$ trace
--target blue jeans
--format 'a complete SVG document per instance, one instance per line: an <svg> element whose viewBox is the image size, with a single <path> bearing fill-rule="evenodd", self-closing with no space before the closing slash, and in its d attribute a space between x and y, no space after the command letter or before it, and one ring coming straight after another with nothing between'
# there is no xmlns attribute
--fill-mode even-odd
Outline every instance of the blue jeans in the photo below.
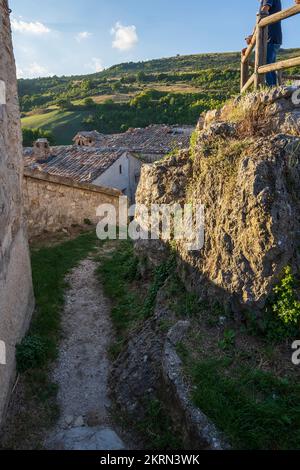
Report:
<svg viewBox="0 0 300 470"><path fill-rule="evenodd" d="M281 46L280 44L268 43L267 52L267 64L270 64L276 62L278 52L279 52ZM273 87L277 85L277 76L276 72L270 72L266 74L266 82L269 87Z"/></svg>

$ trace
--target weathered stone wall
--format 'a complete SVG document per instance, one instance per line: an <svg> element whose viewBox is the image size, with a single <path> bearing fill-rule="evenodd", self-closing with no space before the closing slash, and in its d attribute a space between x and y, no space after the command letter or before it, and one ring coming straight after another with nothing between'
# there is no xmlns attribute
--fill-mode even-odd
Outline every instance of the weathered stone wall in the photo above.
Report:
<svg viewBox="0 0 300 470"><path fill-rule="evenodd" d="M46 231L51 233L75 225L83 225L86 218L94 224L99 223L99 217L96 216L96 210L99 205L104 204L111 204L115 207L118 215L118 211L119 197L123 195L120 191L89 184L76 183L69 179L50 175L36 171L32 171L26 169L24 173L24 188L25 208L29 235L31 238L39 235Z"/></svg>
<svg viewBox="0 0 300 470"><path fill-rule="evenodd" d="M194 291L204 300L221 303L240 319L253 315L261 318L266 302L282 275L283 268L290 264L295 275L299 274L300 260L299 256L300 204L300 106L293 103L291 97L293 89L283 88L254 94L237 100L216 113L208 113L203 130L199 126L194 143L189 152L183 152L152 165L145 165L142 170L141 178L136 197L137 203L146 205L184 203L204 204L205 210L205 245L200 251L188 251L185 243L177 242L178 272L189 290ZM158 241L144 241L137 243L137 252L153 263L161 262L164 244L158 252Z"/></svg>
<svg viewBox="0 0 300 470"><path fill-rule="evenodd" d="M10 389L15 376L15 346L25 332L29 323L34 304L29 253L22 209L22 158L21 135L15 66L11 38L8 6L6 0L0 0L0 82L1 86L0 107L0 337L2 353L5 345L6 358L3 353L0 362L0 424L3 419L5 408L8 401Z"/></svg>

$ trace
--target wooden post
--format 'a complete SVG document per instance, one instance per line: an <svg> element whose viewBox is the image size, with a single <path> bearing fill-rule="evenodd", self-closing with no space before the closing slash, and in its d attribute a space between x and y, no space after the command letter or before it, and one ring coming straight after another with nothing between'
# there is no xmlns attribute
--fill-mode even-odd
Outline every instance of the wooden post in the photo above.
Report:
<svg viewBox="0 0 300 470"><path fill-rule="evenodd" d="M297 5L294 6L271 15L267 14L258 14L255 29L250 43L241 58L241 93L245 92L253 83L256 90L265 83L265 75L270 72L278 72L278 80L279 84L282 83L282 70L300 66L300 57L294 57L290 59L278 61L272 64L267 64L268 32L269 25L271 25L300 13L300 0L296 0ZM254 67L251 61L251 54L255 46L256 45L254 69L254 72L251 76L250 68ZM290 79L298 79L298 76L289 76Z"/></svg>
<svg viewBox="0 0 300 470"><path fill-rule="evenodd" d="M267 15L257 15L257 30L255 58L255 75L254 86L257 90L260 86L265 84L265 74L259 74L258 71L259 67L265 65L267 61L267 54L268 32L268 26L260 27L259 23L261 19Z"/></svg>
<svg viewBox="0 0 300 470"><path fill-rule="evenodd" d="M295 57L291 59L284 60L276 62L275 63L262 66L258 69L258 73L261 74L267 74L265 73L281 70L300 66L300 55L299 57Z"/></svg>
<svg viewBox="0 0 300 470"><path fill-rule="evenodd" d="M243 61L243 54L242 52L241 61L241 77L240 90L242 91L249 78L249 60Z"/></svg>

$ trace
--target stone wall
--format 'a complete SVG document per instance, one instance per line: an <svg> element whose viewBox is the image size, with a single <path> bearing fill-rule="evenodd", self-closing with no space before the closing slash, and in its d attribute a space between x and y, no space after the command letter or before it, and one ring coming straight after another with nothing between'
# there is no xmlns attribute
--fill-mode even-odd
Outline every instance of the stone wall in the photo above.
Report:
<svg viewBox="0 0 300 470"><path fill-rule="evenodd" d="M15 375L15 346L27 329L34 306L29 252L22 208L22 158L21 133L17 92L16 72L12 46L8 6L6 0L0 0L0 82L1 86L0 101L0 340L1 344L0 371L0 425L3 418L10 391Z"/></svg>
<svg viewBox="0 0 300 470"><path fill-rule="evenodd" d="M99 223L99 217L96 216L96 210L99 205L104 204L112 204L116 209L118 215L118 208L119 198L122 194L120 191L89 184L76 183L69 179L50 175L37 171L32 171L26 169L24 173L24 187L25 209L27 218L28 230L30 238L38 236L45 232L54 232L75 225L83 225L87 219L94 224Z"/></svg>

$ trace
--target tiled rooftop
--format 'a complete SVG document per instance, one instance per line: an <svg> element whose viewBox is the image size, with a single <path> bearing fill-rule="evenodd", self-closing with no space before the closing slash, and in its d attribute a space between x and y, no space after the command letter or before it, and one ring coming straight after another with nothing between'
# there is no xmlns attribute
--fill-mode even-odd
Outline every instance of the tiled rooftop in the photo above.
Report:
<svg viewBox="0 0 300 470"><path fill-rule="evenodd" d="M72 178L75 182L88 183L93 182L126 152L164 155L176 148L180 149L189 147L190 138L193 128L188 126L180 126L153 125L146 128L129 129L126 133L109 135L101 134L96 131L86 132L87 131L80 132L75 136L74 141L79 137L92 140L93 144L88 144L91 146L81 146L75 145L50 147L50 157L45 161L38 160L38 157L34 153L33 148L24 148L24 161L25 167L33 170L37 169L51 175Z"/></svg>
<svg viewBox="0 0 300 470"><path fill-rule="evenodd" d="M146 128L142 128L130 129L125 133L106 135L96 131L86 132L87 131L80 132L75 136L74 141L79 137L90 138L95 142L94 146L109 148L121 148L135 152L158 153L167 153L171 151L175 148L183 149L189 147L190 139L193 129L191 126L179 126L153 125Z"/></svg>
<svg viewBox="0 0 300 470"><path fill-rule="evenodd" d="M34 155L33 148L24 148L24 160L25 168L33 169L37 169L46 173L53 175L70 178L77 182L90 183L96 179L125 153L121 150L108 150L90 147L66 146L51 147L50 156L45 162L39 162Z"/></svg>

